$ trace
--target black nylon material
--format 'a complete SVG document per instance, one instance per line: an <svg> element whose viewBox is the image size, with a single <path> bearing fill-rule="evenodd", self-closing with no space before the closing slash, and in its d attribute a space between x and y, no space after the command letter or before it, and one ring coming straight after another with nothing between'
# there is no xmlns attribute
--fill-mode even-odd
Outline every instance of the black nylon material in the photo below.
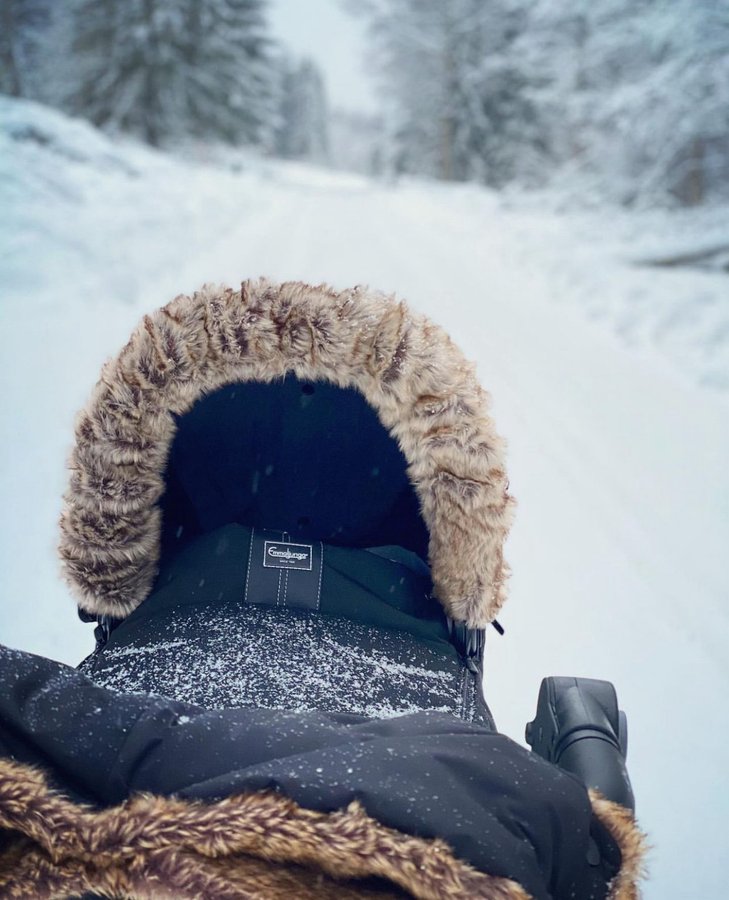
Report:
<svg viewBox="0 0 729 900"><path fill-rule="evenodd" d="M319 612L335 616L345 616L359 622L404 631L421 640L431 642L445 652L456 653L450 641L447 620L439 603L430 596L431 584L427 568L414 554L397 547L375 548L375 552L325 545ZM153 615L205 603L239 603L244 598L251 529L239 524L229 524L201 536L180 548L174 556L170 553L161 568L151 596L115 629L112 640L118 643Z"/></svg>
<svg viewBox="0 0 729 900"><path fill-rule="evenodd" d="M211 711L158 697L118 694L95 685L81 673L46 659L0 647L0 751L21 761L44 762L64 789L72 783L79 794L103 806L117 803L136 790L210 801L246 790L276 789L308 808L331 812L358 798L368 813L384 824L410 834L445 839L459 856L483 871L517 880L537 900L604 900L616 867L604 861L597 867L587 864L588 834L593 823L587 791L573 776L556 769L501 735L441 714L423 713L378 722L353 716L256 710Z"/></svg>
<svg viewBox="0 0 729 900"><path fill-rule="evenodd" d="M316 569L302 573L265 570L266 579L250 574L263 550L266 535L240 525L228 525L187 545L161 572L154 593L113 631L107 645L80 667L99 684L119 690L151 692L213 708L237 707L352 712L377 718L435 709L494 728L493 720L482 696L480 671L467 667L449 639L447 623L439 604L430 597L427 568L412 554L399 548L379 548L377 553L324 545L319 585ZM317 585L318 609L289 609L296 595L290 589L298 576ZM255 558L249 565L251 547Z"/></svg>
<svg viewBox="0 0 729 900"><path fill-rule="evenodd" d="M162 560L177 553L180 543L233 522L255 527L286 530L294 541L317 541L351 547L394 544L408 548L423 558L427 557L428 535L407 470L407 463L398 446L359 392L324 382L307 383L288 375L284 380L267 383L241 383L224 387L199 400L178 422L178 430L171 449L165 479L168 488L161 502L163 513Z"/></svg>

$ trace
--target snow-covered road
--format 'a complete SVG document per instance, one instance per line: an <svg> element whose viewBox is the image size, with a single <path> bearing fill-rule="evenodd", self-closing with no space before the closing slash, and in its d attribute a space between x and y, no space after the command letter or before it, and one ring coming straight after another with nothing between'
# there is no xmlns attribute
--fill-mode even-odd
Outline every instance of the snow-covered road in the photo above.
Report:
<svg viewBox="0 0 729 900"><path fill-rule="evenodd" d="M482 381L493 394L495 421L510 443L511 483L520 507L508 554L514 572L510 600L500 618L507 635L488 637L487 696L502 730L522 741L524 724L533 714L540 678L553 673L613 679L630 720L630 763L641 821L654 843L646 898L668 900L723 896L724 820L729 809L726 742L729 737L729 475L729 405L726 394L702 386L655 352L626 347L610 330L589 321L577 304L560 302L563 283L544 261L565 254L565 225L555 214L509 210L488 193L414 184L390 186L290 165L237 173L160 165L140 183L119 181L76 205L53 206L46 231L12 263L2 306L2 446L0 500L3 505L0 641L74 663L90 648L90 628L75 624L73 606L56 576L53 545L73 413L84 402L104 358L119 349L141 312L208 281L237 282L251 276L328 282L339 288L362 282L402 296L443 324L478 365ZM601 266L607 291L640 277L605 249L601 254L583 236L585 266ZM65 228L82 250L60 250L57 234ZM598 292L601 280L592 269L584 278ZM526 238L542 227L537 253Z"/></svg>

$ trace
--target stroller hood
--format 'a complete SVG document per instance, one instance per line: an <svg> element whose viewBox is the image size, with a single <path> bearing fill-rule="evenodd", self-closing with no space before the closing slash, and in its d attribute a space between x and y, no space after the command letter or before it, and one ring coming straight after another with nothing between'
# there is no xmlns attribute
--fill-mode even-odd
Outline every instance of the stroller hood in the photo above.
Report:
<svg viewBox="0 0 729 900"><path fill-rule="evenodd" d="M60 551L67 579L83 612L123 619L148 597L167 547L186 530L203 532L231 522L290 530L295 540L322 540L349 546L396 544L428 558L435 594L449 616L477 628L490 623L504 602L507 571L502 552L512 513L502 444L487 413L487 395L476 380L475 371L442 329L397 299L359 288L341 292L297 283L276 284L264 280L243 283L240 290L207 286L191 297L181 296L143 320L119 355L106 364L88 405L79 415L61 526Z"/></svg>

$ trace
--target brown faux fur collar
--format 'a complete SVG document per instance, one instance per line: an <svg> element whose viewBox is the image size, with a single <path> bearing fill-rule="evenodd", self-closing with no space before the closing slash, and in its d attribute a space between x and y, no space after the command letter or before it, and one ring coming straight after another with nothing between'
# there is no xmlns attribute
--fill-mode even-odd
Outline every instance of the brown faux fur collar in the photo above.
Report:
<svg viewBox="0 0 729 900"><path fill-rule="evenodd" d="M12 831L14 839L0 853L0 895L7 900L43 900L95 891L131 898L175 898L179 900L238 900L242 898L386 898L409 896L431 900L442 898L492 898L496 900L528 900L528 896L515 882L482 874L455 858L444 843L411 837L380 825L355 804L331 815L304 809L275 792L238 795L210 804L140 794L116 807L98 812L75 804L49 790L43 775L29 767L0 759L0 828ZM356 882L373 876L389 884L386 894Z"/></svg>
<svg viewBox="0 0 729 900"><path fill-rule="evenodd" d="M529 900L529 896L516 882L482 873L455 858L445 843L412 837L382 826L354 803L344 810L327 814L304 809L274 792L238 795L210 804L140 794L114 808L98 811L73 803L51 790L42 774L30 767L0 758L0 896L9 900L57 900L89 891L136 900L247 900L251 898L318 900L413 897L431 900L462 898L476 900ZM610 887L609 900L636 900L645 842L629 811L592 794L593 809L619 844L623 858L622 868Z"/></svg>
<svg viewBox="0 0 729 900"><path fill-rule="evenodd" d="M449 615L474 627L485 626L494 618L505 599L506 566L502 551L512 515L502 444L487 413L487 395L477 382L474 370L443 330L396 299L360 288L341 292L299 283L274 284L263 280L243 283L240 290L207 286L192 297L182 296L143 320L119 355L107 363L87 407L79 416L70 467L72 472L61 521L60 551L67 579L81 607L89 613L126 617L148 596L157 570L161 521L158 507L168 452L174 436L174 414L185 413L203 395L232 382L271 381L291 372L303 380L323 380L358 389L402 448L430 536L429 554L435 591Z"/></svg>

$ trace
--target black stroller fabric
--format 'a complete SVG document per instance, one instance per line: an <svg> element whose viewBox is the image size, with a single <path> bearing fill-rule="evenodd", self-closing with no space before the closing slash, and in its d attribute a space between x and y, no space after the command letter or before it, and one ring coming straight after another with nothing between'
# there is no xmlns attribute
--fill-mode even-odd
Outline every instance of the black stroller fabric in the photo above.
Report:
<svg viewBox="0 0 729 900"><path fill-rule="evenodd" d="M466 665L451 642L447 621L440 605L431 597L427 568L415 555L400 548L376 548L374 552L322 545L320 573L279 570L292 580L311 574L321 587L316 610L286 606L283 593L255 595L249 590L253 529L229 524L190 543L162 569L153 594L112 632L109 642L80 667L98 683L118 690L150 692L215 708L250 707L352 713L380 718L427 710L452 713L462 719L493 727L493 722L482 695L479 667Z"/></svg>
<svg viewBox="0 0 729 900"><path fill-rule="evenodd" d="M199 535L233 522L258 528L286 530L294 541L320 541L345 547L401 546L427 559L428 537L402 452L359 392L320 381L308 382L289 376L266 384L254 382L228 385L199 400L190 411L177 418L177 429L165 472L166 492L161 504L163 512L162 558L177 553L181 545Z"/></svg>
<svg viewBox="0 0 729 900"><path fill-rule="evenodd" d="M192 704L146 695L114 692L96 685L77 671L46 659L0 647L0 752L23 762L42 763L64 787L79 799L109 806L137 791L211 801L246 791L275 790L311 810L339 810L356 798L376 820L408 834L445 839L459 857L482 871L518 881L535 900L576 898L598 900L607 896L607 885L620 864L620 855L603 827L594 819L586 790L574 776L564 773L497 733L439 713L420 713L381 721L355 716L258 710L206 710ZM604 850L600 858L588 863L590 834Z"/></svg>

